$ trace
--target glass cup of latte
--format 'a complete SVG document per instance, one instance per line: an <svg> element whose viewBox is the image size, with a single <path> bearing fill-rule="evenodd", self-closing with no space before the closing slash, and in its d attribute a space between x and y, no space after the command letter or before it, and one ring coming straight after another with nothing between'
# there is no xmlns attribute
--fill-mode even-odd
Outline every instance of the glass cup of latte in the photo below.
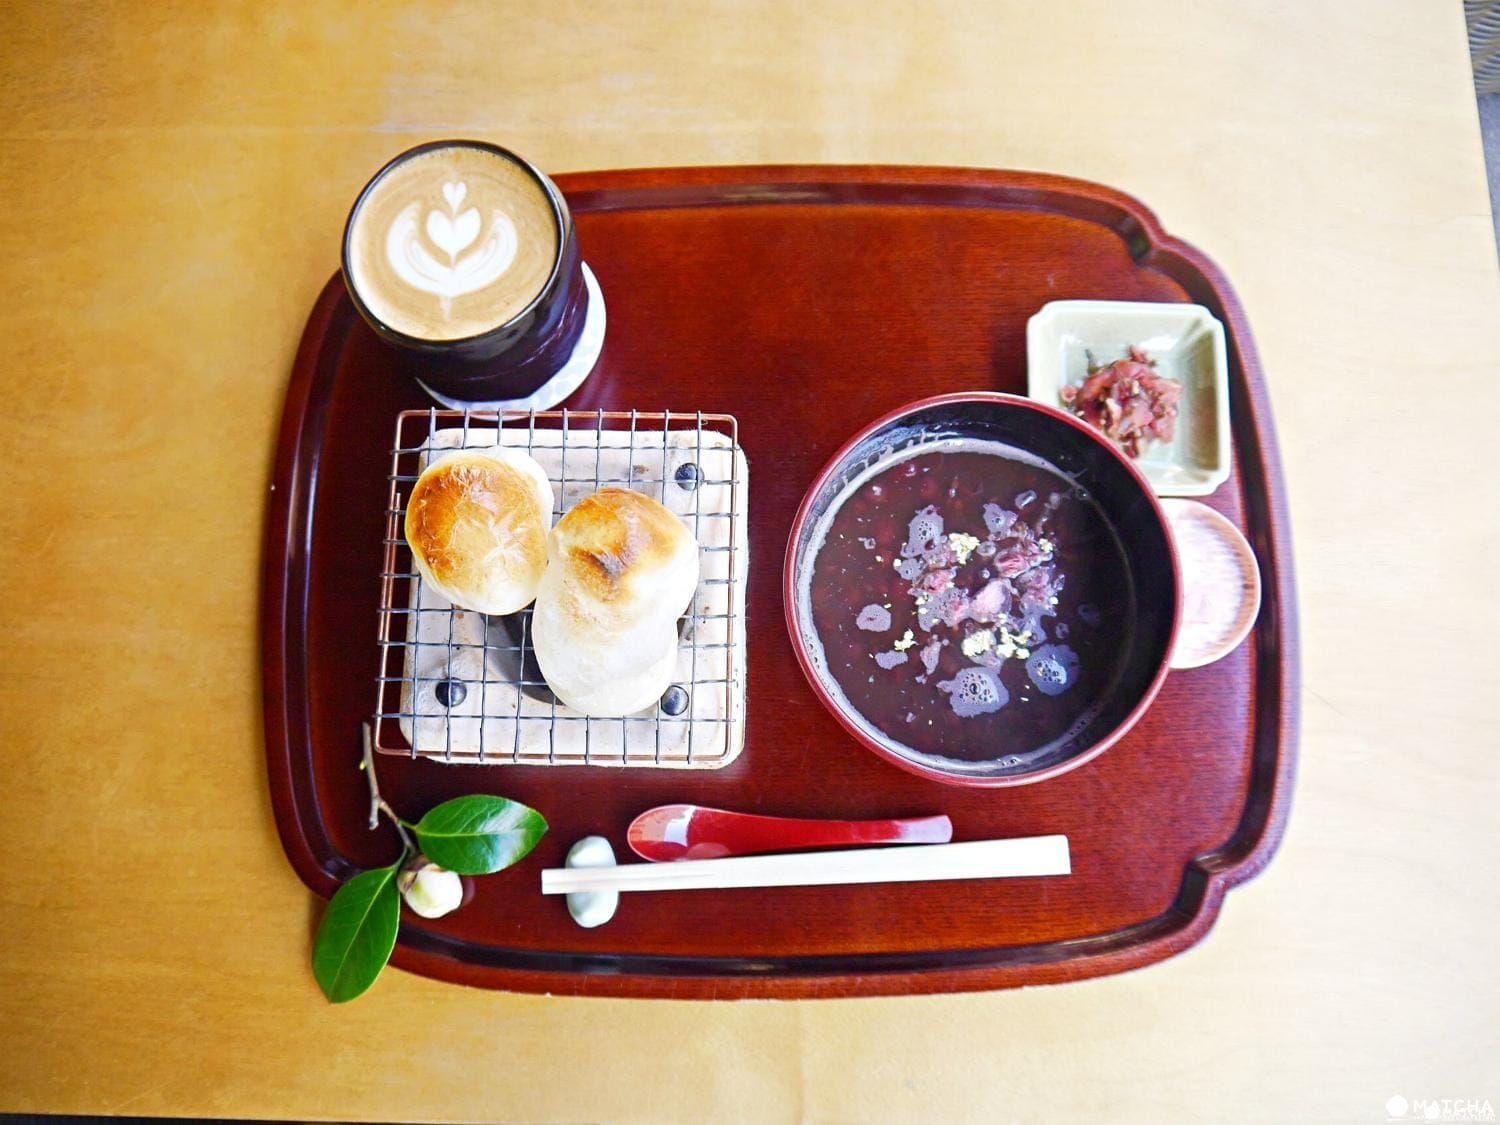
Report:
<svg viewBox="0 0 1500 1125"><path fill-rule="evenodd" d="M432 397L451 407L546 409L570 395L591 371L602 347L606 312L597 282L581 257L574 225L564 198L548 177L522 158L501 147L480 141L451 140L423 144L392 159L364 186L349 215L343 241L342 269L352 302L377 335L413 358L416 378Z"/></svg>

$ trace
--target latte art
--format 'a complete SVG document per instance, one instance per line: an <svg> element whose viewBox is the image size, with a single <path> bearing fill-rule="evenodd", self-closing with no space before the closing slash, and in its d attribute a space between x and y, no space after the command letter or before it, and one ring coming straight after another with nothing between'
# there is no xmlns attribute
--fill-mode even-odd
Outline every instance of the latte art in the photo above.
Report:
<svg viewBox="0 0 1500 1125"><path fill-rule="evenodd" d="M472 208L454 217L437 210L427 211L425 229L427 240L446 256L446 262L440 261L424 246L419 231L420 203L412 203L399 214L387 237L386 252L390 266L402 280L414 288L441 297L450 307L452 298L481 290L502 277L514 260L518 243L515 226L502 211L493 211L484 243L471 253L463 253L480 237L482 222L478 209ZM466 184L444 184L444 196L463 198ZM457 189L451 196L448 189Z"/></svg>
<svg viewBox="0 0 1500 1125"><path fill-rule="evenodd" d="M398 333L426 340L455 340L478 335L505 324L528 306L546 285L560 252L557 221L547 189L524 165L489 150L455 145L420 152L388 169L370 188L350 222L348 257L351 284L372 315Z"/></svg>

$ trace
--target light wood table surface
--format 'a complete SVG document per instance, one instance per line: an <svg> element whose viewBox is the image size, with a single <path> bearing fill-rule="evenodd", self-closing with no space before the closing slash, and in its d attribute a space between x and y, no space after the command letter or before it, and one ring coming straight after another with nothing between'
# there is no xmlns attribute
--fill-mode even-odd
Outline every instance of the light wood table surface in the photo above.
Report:
<svg viewBox="0 0 1500 1125"><path fill-rule="evenodd" d="M10 5L0 55L0 336L6 343L0 586L0 1110L320 1117L576 1120L1384 1120L1391 1096L1500 1100L1500 721L1495 718L1500 530L1495 422L1500 293L1460 5L1420 0L1282 2L579 4ZM699 162L902 162L1040 169L1099 180L1135 194L1224 267L1245 302L1268 374L1290 486L1305 645L1304 746L1290 828L1267 873L1231 895L1216 929L1198 949L1142 972L1077 985L955 997L740 1005L564 999L476 992L392 971L354 1005L326 1005L307 968L316 903L281 856L265 787L259 692L258 563L266 482L286 377L308 308L333 269L345 209L368 174L402 147L445 134L501 139L552 171Z"/></svg>

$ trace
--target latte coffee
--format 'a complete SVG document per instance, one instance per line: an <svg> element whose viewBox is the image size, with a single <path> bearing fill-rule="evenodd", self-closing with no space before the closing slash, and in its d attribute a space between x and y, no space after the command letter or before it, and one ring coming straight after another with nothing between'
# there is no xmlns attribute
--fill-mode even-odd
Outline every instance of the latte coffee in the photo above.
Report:
<svg viewBox="0 0 1500 1125"><path fill-rule="evenodd" d="M347 239L348 281L370 315L395 333L423 341L454 341L481 335L509 323L541 294L557 264L562 240L557 206L548 186L529 167L491 148L448 144L419 151L388 166L366 190L351 217Z"/></svg>
<svg viewBox="0 0 1500 1125"><path fill-rule="evenodd" d="M378 336L402 354L408 371L432 397L452 408L545 409L569 396L591 372L602 350L606 313L597 280L581 258L576 231L565 198L549 178L520 157L496 145L471 139L424 143L396 157L374 176L356 200L344 231L343 274L353 305Z"/></svg>

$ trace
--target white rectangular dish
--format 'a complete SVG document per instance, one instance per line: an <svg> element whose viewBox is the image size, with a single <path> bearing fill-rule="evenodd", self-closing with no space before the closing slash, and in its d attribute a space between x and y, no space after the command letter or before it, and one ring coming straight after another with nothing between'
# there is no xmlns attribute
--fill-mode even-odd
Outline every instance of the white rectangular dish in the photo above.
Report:
<svg viewBox="0 0 1500 1125"><path fill-rule="evenodd" d="M1060 395L1065 386L1080 384L1092 368L1124 358L1133 345L1148 354L1159 373L1182 384L1174 440L1147 444L1136 462L1158 495L1192 497L1211 495L1228 477L1230 469L1228 382L1225 336L1222 324L1205 307L1188 304L1070 300L1050 302L1027 321L1028 393L1032 399L1066 411Z"/></svg>

